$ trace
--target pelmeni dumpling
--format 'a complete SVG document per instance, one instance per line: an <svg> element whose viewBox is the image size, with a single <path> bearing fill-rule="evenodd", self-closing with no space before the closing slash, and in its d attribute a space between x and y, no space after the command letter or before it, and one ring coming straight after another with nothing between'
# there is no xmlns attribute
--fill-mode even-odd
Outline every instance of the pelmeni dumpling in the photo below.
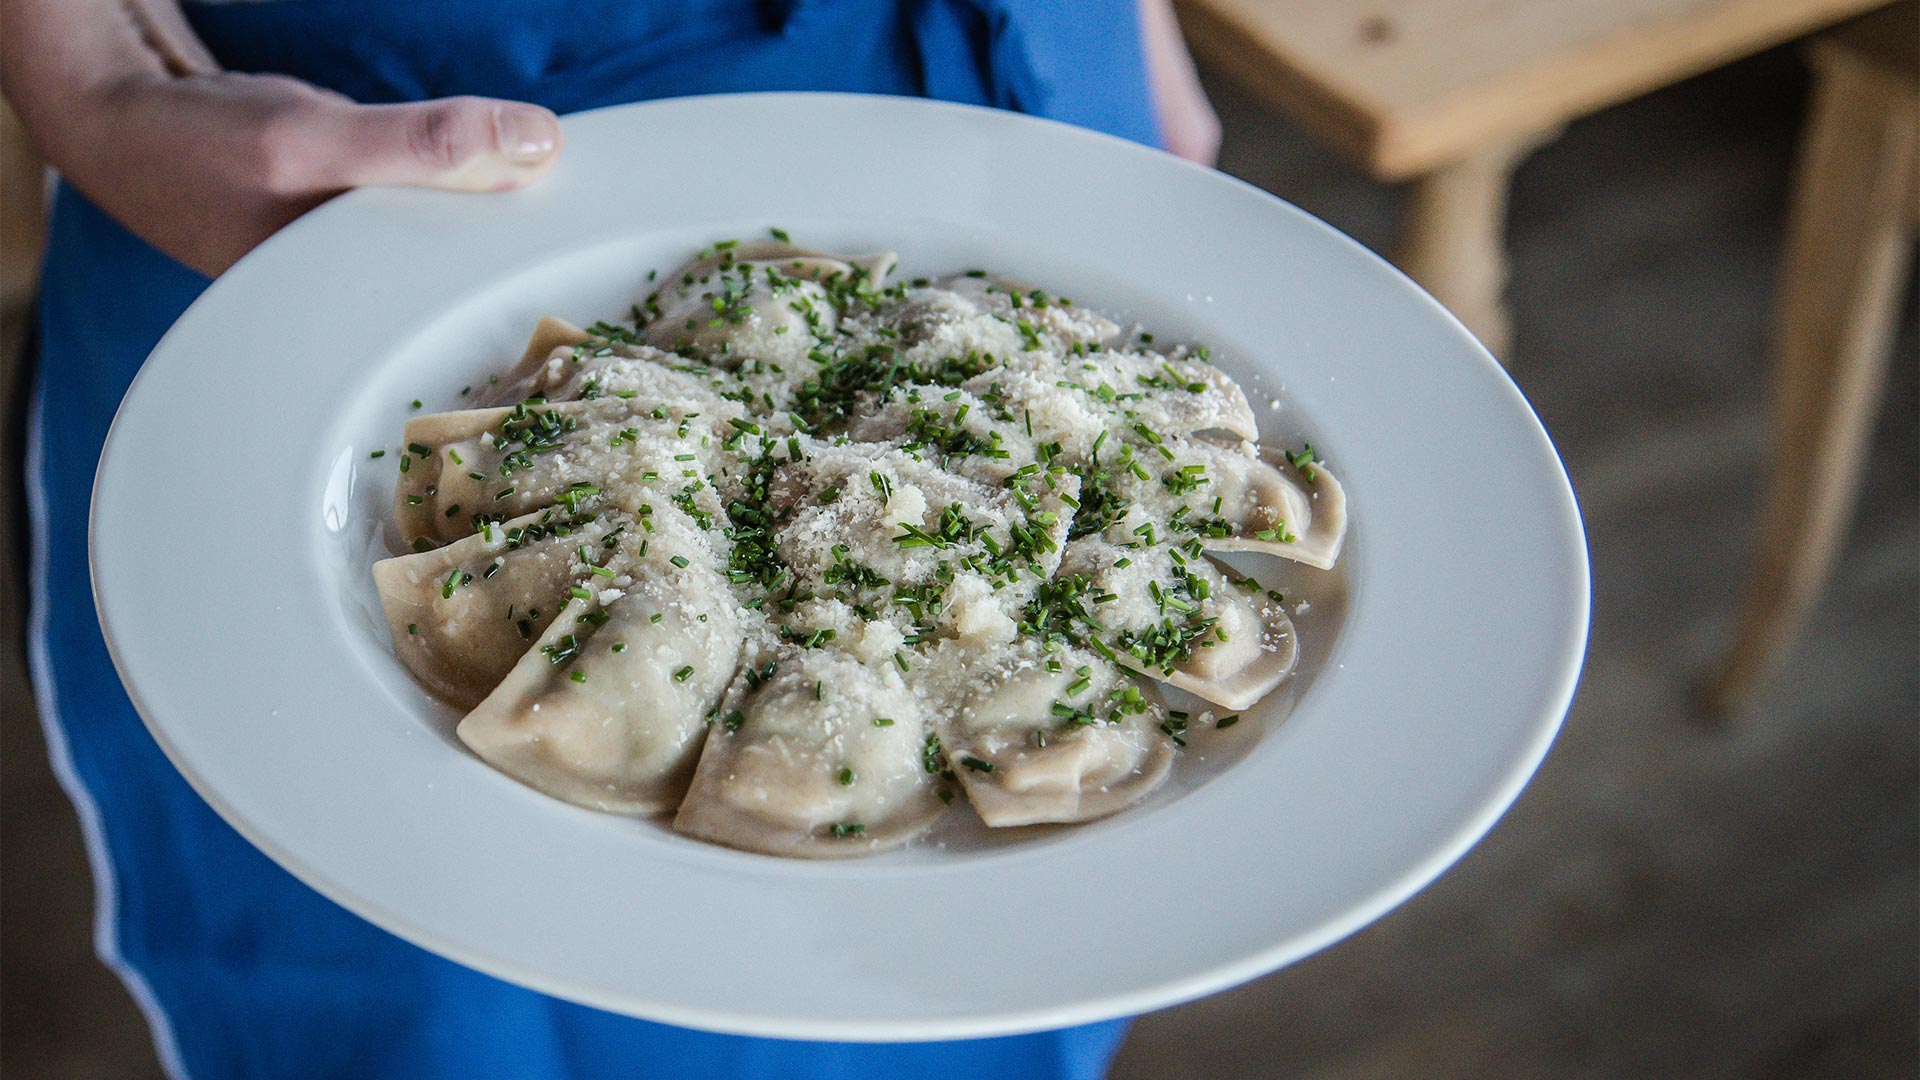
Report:
<svg viewBox="0 0 1920 1080"><path fill-rule="evenodd" d="M424 415L409 420L403 432L400 478L395 489L395 520L408 543L418 540L449 542L474 532L473 517L494 512L511 515L554 502L556 476L521 484L499 474L505 443L497 450L495 440L509 438L506 427L542 423L550 432L541 436L554 444L578 425L579 417L550 409L531 414L525 407L503 407Z"/></svg>
<svg viewBox="0 0 1920 1080"><path fill-rule="evenodd" d="M1142 535L1175 540L1192 535L1206 551L1262 551L1321 569L1331 568L1338 555L1346 527L1345 495L1336 478L1321 464L1303 459L1299 465L1283 465L1261 458L1250 444L1223 445L1203 439L1170 439L1144 428L1112 442L1099 467L1090 469L1088 486L1115 509L1103 534L1117 544Z"/></svg>
<svg viewBox="0 0 1920 1080"><path fill-rule="evenodd" d="M582 342L563 344L532 363L524 363L510 377L488 390L482 404L511 404L535 397L554 402L601 398L640 398L655 402L712 403L720 398L703 371L705 366L642 344L590 337Z"/></svg>
<svg viewBox="0 0 1920 1080"><path fill-rule="evenodd" d="M1016 327L1025 321L1029 340L1048 339L1062 347L1104 345L1119 337L1122 328L1104 316L1006 278L986 275L963 274L942 279L938 284L941 289L971 301L977 310L987 316Z"/></svg>
<svg viewBox="0 0 1920 1080"><path fill-rule="evenodd" d="M996 486L1023 463L1033 460L1035 437L1026 433L1016 413L1009 413L964 388L951 390L911 385L893 390L850 419L844 433L855 442L890 442L947 470Z"/></svg>
<svg viewBox="0 0 1920 1080"><path fill-rule="evenodd" d="M1334 567L1343 543L1347 525L1346 493L1335 476L1321 463L1312 460L1310 447L1296 465L1291 459L1284 465L1246 453L1226 453L1215 456L1217 495L1222 496L1223 514L1232 509L1233 535L1223 537L1205 536L1202 545L1212 551L1255 551L1271 554L1323 570Z"/></svg>
<svg viewBox="0 0 1920 1080"><path fill-rule="evenodd" d="M373 573L397 655L433 693L457 705L470 706L486 697L561 610L571 586L592 575L588 567L604 565L615 549L604 541L621 530L624 518L578 519L555 507L493 525L445 547L383 560L374 565Z"/></svg>
<svg viewBox="0 0 1920 1080"><path fill-rule="evenodd" d="M1123 430L1136 422L1170 437L1189 437L1218 431L1245 440L1258 439L1257 421L1242 388L1214 365L1183 356L1169 357L1158 354L1112 350L1059 360L1060 379L1086 391L1096 401L1108 404ZM1111 403L1101 387L1112 388Z"/></svg>
<svg viewBox="0 0 1920 1080"><path fill-rule="evenodd" d="M1085 537L1068 544L1059 576L1095 601L1080 607L1097 621L1099 630L1069 628L1069 633L1093 634L1121 664L1230 709L1250 708L1293 672L1299 652L1292 622L1280 602L1247 586L1210 559L1171 548L1139 549L1118 547L1096 537Z"/></svg>
<svg viewBox="0 0 1920 1080"><path fill-rule="evenodd" d="M1071 648L1048 651L1029 641L994 650L973 650L952 642L935 661L947 675L939 692L943 705L937 727L949 768L986 824L995 827L1087 821L1123 809L1164 782L1173 757L1173 744L1163 727L1168 716L1156 690L1119 672L1090 650Z"/></svg>
<svg viewBox="0 0 1920 1080"><path fill-rule="evenodd" d="M711 436L740 411L733 401L661 403L635 398L520 405L420 416L407 423L402 451L407 467L396 486L395 517L403 536L445 542L469 534L481 519L513 516L558 502L573 510L596 506L601 495L614 496L656 480L678 481L689 470L704 476L717 451Z"/></svg>
<svg viewBox="0 0 1920 1080"><path fill-rule="evenodd" d="M494 384L498 389L487 392L493 394L511 392L506 389L514 382L516 377L542 364L559 350L588 342L593 338L587 331L568 321L555 316L547 315L540 318L524 349L518 365L503 383ZM481 404L503 404L519 400L523 395L499 400L482 400Z"/></svg>
<svg viewBox="0 0 1920 1080"><path fill-rule="evenodd" d="M673 826L698 838L753 852L822 858L862 855L900 845L928 827L944 808L937 771L928 767L928 729L923 708L892 662L868 663L842 652L785 645L756 666L750 663L720 709L691 787Z"/></svg>
<svg viewBox="0 0 1920 1080"><path fill-rule="evenodd" d="M718 559L692 527L671 510L661 513L646 556L637 555L637 544L624 545L617 560L567 598L565 608L492 693L459 724L457 735L488 763L530 786L577 805L616 813L647 814L671 810L683 795L706 733L706 720L738 669L745 636L738 608L728 599Z"/></svg>
<svg viewBox="0 0 1920 1080"><path fill-rule="evenodd" d="M690 265L663 278L660 286L641 304L645 322L640 331L643 340L654 347L727 364L744 358L800 366L818 339L833 335L840 314L827 285L839 282L872 288L893 265L891 254L841 259L781 243L725 247L705 253Z"/></svg>
<svg viewBox="0 0 1920 1080"><path fill-rule="evenodd" d="M1198 643L1191 655L1168 673L1142 663L1135 669L1233 711L1251 708L1292 674L1298 660L1298 643L1294 625L1281 604L1263 593L1218 587L1202 609L1214 621L1214 636ZM1122 653L1123 663L1137 658L1130 653ZM1215 579L1224 582L1231 579L1222 574Z"/></svg>
<svg viewBox="0 0 1920 1080"><path fill-rule="evenodd" d="M1003 583L997 590L1011 602L1052 573L1059 560L1078 480L1070 474L1049 475L1034 465L1015 483L986 483L941 467L925 448L917 453L880 444L853 443L845 445L814 445L801 467L776 470L771 497L784 519L778 554L804 582L818 582L825 593L854 568L880 576L895 591L940 582L948 587L969 576Z"/></svg>

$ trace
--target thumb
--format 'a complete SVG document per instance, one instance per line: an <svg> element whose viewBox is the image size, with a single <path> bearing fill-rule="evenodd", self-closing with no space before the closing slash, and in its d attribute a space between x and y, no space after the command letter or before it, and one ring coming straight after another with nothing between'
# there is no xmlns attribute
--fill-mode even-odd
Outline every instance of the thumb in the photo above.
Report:
<svg viewBox="0 0 1920 1080"><path fill-rule="evenodd" d="M522 186L541 176L555 161L561 142L561 129L553 112L531 104L470 97L457 97L417 103L372 106L344 105L328 117L326 137L332 150L328 179L339 186L404 185L471 191L494 191Z"/></svg>

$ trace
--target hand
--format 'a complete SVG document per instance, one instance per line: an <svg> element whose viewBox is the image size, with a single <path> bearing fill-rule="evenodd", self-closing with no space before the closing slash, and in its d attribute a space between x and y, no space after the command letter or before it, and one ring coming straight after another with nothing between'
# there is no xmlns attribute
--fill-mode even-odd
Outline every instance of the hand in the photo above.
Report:
<svg viewBox="0 0 1920 1080"><path fill-rule="evenodd" d="M366 106L290 77L222 72L168 0L8 0L0 8L9 29L0 53L4 90L46 158L96 204L162 252L207 275L217 275L289 221L344 190L367 185L411 185L471 191L501 190L529 184L551 166L562 140L554 114L537 106L476 98L453 98L413 104Z"/></svg>
<svg viewBox="0 0 1920 1080"><path fill-rule="evenodd" d="M1181 157L1210 167L1217 163L1221 140L1221 125L1201 85L1170 0L1141 0L1140 16L1149 78L1157 117L1168 150Z"/></svg>

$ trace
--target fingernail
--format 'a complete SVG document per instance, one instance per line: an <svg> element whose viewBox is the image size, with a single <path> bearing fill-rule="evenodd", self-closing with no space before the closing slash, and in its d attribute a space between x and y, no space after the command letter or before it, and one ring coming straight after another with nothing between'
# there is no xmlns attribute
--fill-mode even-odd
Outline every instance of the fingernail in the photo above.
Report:
<svg viewBox="0 0 1920 1080"><path fill-rule="evenodd" d="M558 144L559 128L556 118L545 109L522 105L504 105L496 108L495 117L497 145L509 162L522 165L538 164L552 156Z"/></svg>

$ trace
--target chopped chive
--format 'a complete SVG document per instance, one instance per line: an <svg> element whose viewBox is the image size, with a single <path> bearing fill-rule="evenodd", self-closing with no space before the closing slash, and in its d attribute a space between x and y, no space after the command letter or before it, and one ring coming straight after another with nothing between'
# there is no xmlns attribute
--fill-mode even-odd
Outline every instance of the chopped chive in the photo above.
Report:
<svg viewBox="0 0 1920 1080"><path fill-rule="evenodd" d="M694 669L692 665L688 665L680 668L673 673L673 678L675 682L686 682L694 673Z"/></svg>

